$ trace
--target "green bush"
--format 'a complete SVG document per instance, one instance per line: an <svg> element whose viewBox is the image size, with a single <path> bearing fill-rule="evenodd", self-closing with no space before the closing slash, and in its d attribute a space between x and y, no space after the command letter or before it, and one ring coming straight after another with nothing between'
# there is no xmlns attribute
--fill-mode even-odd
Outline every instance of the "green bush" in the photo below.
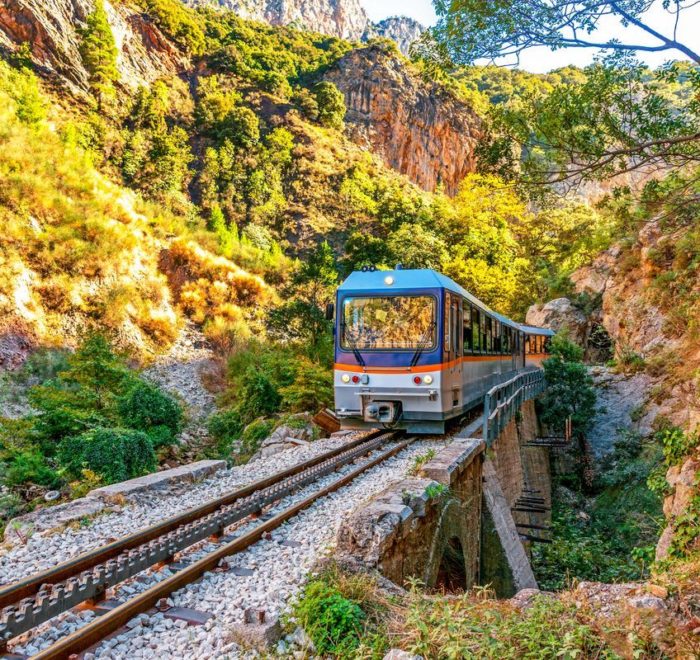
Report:
<svg viewBox="0 0 700 660"><path fill-rule="evenodd" d="M98 475L106 484L127 480L154 471L157 464L152 442L145 433L131 429L109 428L96 428L80 435L64 438L59 447L59 461L71 477L79 478L85 468Z"/></svg>
<svg viewBox="0 0 700 660"><path fill-rule="evenodd" d="M343 128L346 111L345 99L343 94L333 82L323 81L314 86L314 91L318 108L318 114L319 122L324 126L331 128L341 129Z"/></svg>
<svg viewBox="0 0 700 660"><path fill-rule="evenodd" d="M2 479L2 484L8 488L12 488L29 484L51 488L58 486L61 480L57 472L51 468L40 451L35 449L27 449L11 455L9 463L5 469Z"/></svg>
<svg viewBox="0 0 700 660"><path fill-rule="evenodd" d="M352 657L352 652L360 645L360 637L366 617L365 613L359 605L341 594L337 587L321 579L316 579L307 584L300 599L294 604L293 615L296 620L306 631L315 645L316 653L322 657L328 655L344 657Z"/></svg>
<svg viewBox="0 0 700 660"><path fill-rule="evenodd" d="M696 433L690 434L685 434L682 429L674 427L660 431L657 436L662 445L665 461L667 466L672 466L681 464L684 460L700 443L700 439Z"/></svg>
<svg viewBox="0 0 700 660"><path fill-rule="evenodd" d="M307 359L301 359L298 366L298 370L293 383L280 389L282 397L282 407L292 412L308 412L315 413L324 408L332 406L334 397L332 372L326 368Z"/></svg>
<svg viewBox="0 0 700 660"><path fill-rule="evenodd" d="M243 425L239 411L235 409L230 409L212 415L208 420L207 429L210 435L217 441L216 446L216 452L218 456L225 457L229 455L234 442L240 439L243 429Z"/></svg>
<svg viewBox="0 0 700 660"><path fill-rule="evenodd" d="M274 420L257 419L243 429L241 449L242 454L249 456L256 452L259 448L261 442L269 436L274 428L275 424Z"/></svg>
<svg viewBox="0 0 700 660"><path fill-rule="evenodd" d="M118 411L124 426L145 432L154 439L156 448L173 443L181 429L183 414L182 407L172 398L157 387L143 380L134 384L130 390L118 401Z"/></svg>

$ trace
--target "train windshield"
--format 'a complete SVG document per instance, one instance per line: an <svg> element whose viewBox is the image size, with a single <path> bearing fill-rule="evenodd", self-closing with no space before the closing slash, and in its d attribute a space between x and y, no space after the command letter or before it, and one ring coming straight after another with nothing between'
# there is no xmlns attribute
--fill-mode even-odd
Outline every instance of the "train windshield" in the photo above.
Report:
<svg viewBox="0 0 700 660"><path fill-rule="evenodd" d="M430 350L437 345L436 300L431 296L390 296L385 297L353 297L343 300L341 339L341 348L354 350Z"/></svg>

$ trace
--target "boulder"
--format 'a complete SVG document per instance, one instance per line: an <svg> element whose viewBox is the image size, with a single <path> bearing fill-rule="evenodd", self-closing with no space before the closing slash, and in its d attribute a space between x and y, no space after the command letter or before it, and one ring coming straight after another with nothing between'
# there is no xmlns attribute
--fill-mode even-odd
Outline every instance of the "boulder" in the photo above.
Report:
<svg viewBox="0 0 700 660"><path fill-rule="evenodd" d="M304 426L295 424L283 424L279 426L265 439L261 442L260 449L251 460L272 456L280 452L294 447L307 445L315 439L316 435L316 429L313 423L309 420L307 415L303 414L294 417L304 422Z"/></svg>
<svg viewBox="0 0 700 660"><path fill-rule="evenodd" d="M555 331L568 330L570 339L582 346L586 346L589 324L589 320L583 312L574 306L569 298L558 298L542 305L538 304L531 306L526 315L526 324L548 328Z"/></svg>

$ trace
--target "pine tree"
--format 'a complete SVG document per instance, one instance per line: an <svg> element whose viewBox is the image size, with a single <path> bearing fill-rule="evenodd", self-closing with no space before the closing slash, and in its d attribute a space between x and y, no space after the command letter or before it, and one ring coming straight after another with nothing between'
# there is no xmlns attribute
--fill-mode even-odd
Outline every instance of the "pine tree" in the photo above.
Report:
<svg viewBox="0 0 700 660"><path fill-rule="evenodd" d="M89 75L90 88L100 104L114 96L114 83L119 80L119 73L117 67L117 58L118 52L115 40L109 24L102 0L96 0L95 9L87 18L85 28L80 31L82 39L79 49L83 63Z"/></svg>

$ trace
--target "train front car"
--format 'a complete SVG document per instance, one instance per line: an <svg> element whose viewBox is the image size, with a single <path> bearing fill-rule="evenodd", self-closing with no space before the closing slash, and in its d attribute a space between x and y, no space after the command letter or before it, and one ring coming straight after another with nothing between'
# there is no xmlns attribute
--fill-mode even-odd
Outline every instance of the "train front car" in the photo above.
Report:
<svg viewBox="0 0 700 660"><path fill-rule="evenodd" d="M441 286L432 271L398 270L353 272L338 290L336 310L335 373L334 377L336 412L344 428L374 428L379 427L409 429L415 432L443 432L442 399L441 395L442 329L438 319L442 318L444 300Z"/></svg>
<svg viewBox="0 0 700 660"><path fill-rule="evenodd" d="M524 366L523 334L515 323L493 312L450 279L432 270L373 271L353 272L339 288L335 313L335 411L344 429L374 428L378 427L404 429L414 433L443 433L446 420L460 416L479 403L487 389Z"/></svg>

